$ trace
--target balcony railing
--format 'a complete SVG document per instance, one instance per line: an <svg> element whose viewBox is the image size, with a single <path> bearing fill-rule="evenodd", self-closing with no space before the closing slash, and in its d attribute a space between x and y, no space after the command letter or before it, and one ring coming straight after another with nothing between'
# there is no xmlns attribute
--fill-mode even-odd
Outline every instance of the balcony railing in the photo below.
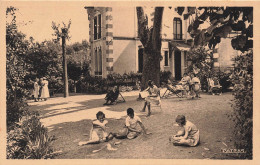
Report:
<svg viewBox="0 0 260 165"><path fill-rule="evenodd" d="M183 38L183 34L173 34L173 39L176 40L182 40Z"/></svg>

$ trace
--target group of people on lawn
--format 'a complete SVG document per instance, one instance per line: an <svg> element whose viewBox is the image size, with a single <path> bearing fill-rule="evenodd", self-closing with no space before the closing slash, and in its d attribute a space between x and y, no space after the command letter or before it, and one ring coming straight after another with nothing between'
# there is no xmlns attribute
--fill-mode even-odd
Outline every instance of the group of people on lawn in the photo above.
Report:
<svg viewBox="0 0 260 165"><path fill-rule="evenodd" d="M47 77L43 77L39 79L37 78L35 79L34 86L32 94L35 101L36 102L40 101L38 100L42 100L46 101L48 97L49 98L50 97L49 92L48 86L48 82L46 78Z"/></svg>
<svg viewBox="0 0 260 165"><path fill-rule="evenodd" d="M90 133L90 138L88 141L80 142L79 145L93 144L97 143L104 142L111 140L114 138L121 139L125 138L129 139L133 139L142 133L147 134L152 134L147 132L141 120L134 112L133 108L127 108L127 116L125 120L125 127L121 130L115 133L107 132L106 125L109 122L105 118L105 114L100 111L95 115L97 119L92 122L92 127ZM176 119L177 124L182 128L177 134L170 137L169 141L175 145L181 145L194 146L198 145L199 141L199 131L197 127L192 123L186 119L184 115L178 115ZM148 106L148 112L147 117L151 115L151 102L158 102L158 97L160 97L159 90L155 84L150 80L148 80L148 89L144 89L150 94L145 98L144 106L142 110L143 113ZM112 93L108 93L105 99L107 100L106 105L109 101L113 102L116 100L107 99ZM113 89L113 92L119 92L117 87Z"/></svg>
<svg viewBox="0 0 260 165"><path fill-rule="evenodd" d="M133 109L128 107L127 112L127 116L125 120L125 124L124 128L115 133L107 131L107 126L108 122L105 118L105 114L101 111L99 111L96 115L97 119L92 121L92 127L90 133L90 139L87 141L79 142L79 145L96 144L102 142L107 142L113 139L114 138L118 139L122 139L126 138L129 139L133 139L142 134L143 133L147 135L151 134L151 133L147 131L140 118L136 115L135 114ZM178 115L175 120L177 123L181 128L182 129L177 132L177 134L169 137L169 142L173 144L174 145L180 145L191 146L193 147L198 145L200 140L199 130L198 129L192 122L188 121L184 115Z"/></svg>

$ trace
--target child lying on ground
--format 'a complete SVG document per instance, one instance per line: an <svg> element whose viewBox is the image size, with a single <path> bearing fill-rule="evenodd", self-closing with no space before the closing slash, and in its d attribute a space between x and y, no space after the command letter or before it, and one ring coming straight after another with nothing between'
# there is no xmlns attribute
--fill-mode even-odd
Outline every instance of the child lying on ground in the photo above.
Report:
<svg viewBox="0 0 260 165"><path fill-rule="evenodd" d="M180 130L180 132L179 130L177 134L172 136L169 138L170 142L171 142L175 145L180 145L193 146L197 146L199 143L199 139L200 139L199 135L199 131L195 125L189 121L187 121L183 115L178 115L176 119L177 124L184 129Z"/></svg>
<svg viewBox="0 0 260 165"><path fill-rule="evenodd" d="M115 137L120 139L124 138L133 139L135 138L142 133L142 131L146 134L150 134L152 133L147 133L145 128L143 124L142 123L141 119L136 115L134 115L134 110L132 108L128 108L127 111L127 115L128 115L125 121L125 128L119 132L120 133L115 134Z"/></svg>
<svg viewBox="0 0 260 165"><path fill-rule="evenodd" d="M112 133L108 133L106 129L107 129L106 125L108 122L109 121L105 120L105 114L103 112L99 111L96 115L96 117L97 119L92 122L92 127L90 133L90 137L89 141L85 141L79 142L79 145L94 144L96 144L102 142L108 141L114 138Z"/></svg>

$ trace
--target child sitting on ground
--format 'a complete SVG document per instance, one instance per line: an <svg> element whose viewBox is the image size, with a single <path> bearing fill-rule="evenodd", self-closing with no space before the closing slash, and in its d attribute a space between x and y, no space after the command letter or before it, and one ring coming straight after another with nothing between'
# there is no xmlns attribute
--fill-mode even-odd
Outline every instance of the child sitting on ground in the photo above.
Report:
<svg viewBox="0 0 260 165"><path fill-rule="evenodd" d="M178 115L176 119L177 124L184 129L180 130L180 132L179 130L177 134L172 136L169 138L170 142L174 144L175 145L180 145L193 146L197 146L199 143L200 138L199 135L199 131L195 125L189 121L186 120L184 115Z"/></svg>
<svg viewBox="0 0 260 165"><path fill-rule="evenodd" d="M79 142L79 145L94 144L100 143L101 142L105 142L113 139L113 135L112 133L108 133L106 129L107 129L106 125L108 122L109 121L105 120L105 114L101 111L100 111L96 114L96 118L98 118L92 122L92 127L90 133L90 137L89 141L85 141Z"/></svg>
<svg viewBox="0 0 260 165"><path fill-rule="evenodd" d="M127 111L127 115L128 115L125 121L125 128L119 132L120 133L115 134L115 137L120 139L124 138L133 139L137 137L142 131L146 134L150 134L151 133L147 133L145 128L143 124L142 123L141 119L136 115L134 115L134 110L132 108L128 108ZM140 127L137 126L139 125Z"/></svg>

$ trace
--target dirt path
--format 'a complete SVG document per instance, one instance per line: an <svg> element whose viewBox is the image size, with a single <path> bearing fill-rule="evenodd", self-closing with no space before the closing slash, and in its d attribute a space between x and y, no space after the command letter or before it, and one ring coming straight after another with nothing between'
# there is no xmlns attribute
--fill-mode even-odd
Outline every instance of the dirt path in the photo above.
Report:
<svg viewBox="0 0 260 165"><path fill-rule="evenodd" d="M219 96L213 96L202 93L202 98L198 100L182 99L173 96L167 99L162 99L162 111L157 107L153 107L153 115L148 118L139 112L143 105L143 101L136 101L138 92L123 93L127 102L111 106L103 106L103 95L89 96L90 95L73 96L67 99L61 98L52 98L46 102L36 103L31 103L30 110L39 110L42 117L42 121L50 128L50 135L54 135L57 139L54 143L54 147L57 152L59 150L63 152L55 158L60 159L101 159L111 158L115 159L119 158L138 159L232 159L232 155L223 154L220 149L233 148L233 139L232 135L233 125L227 116L232 110L230 103L233 96L229 93ZM110 151L106 149L107 143L84 146L77 146L78 142L89 138L89 132L91 125L91 119L95 117L95 113L99 110L104 111L109 122L108 125L113 133L123 127L126 114L126 109L131 106L138 114L141 118L145 126L153 135L142 135L132 140L115 140L111 141L112 147L117 148L117 151ZM171 145L168 141L169 136L175 133L180 128L173 126L175 118L179 114L183 114L200 129L201 142L198 147L183 147ZM105 146L105 148L98 152L92 152ZM122 143L118 145L112 144L119 141Z"/></svg>

